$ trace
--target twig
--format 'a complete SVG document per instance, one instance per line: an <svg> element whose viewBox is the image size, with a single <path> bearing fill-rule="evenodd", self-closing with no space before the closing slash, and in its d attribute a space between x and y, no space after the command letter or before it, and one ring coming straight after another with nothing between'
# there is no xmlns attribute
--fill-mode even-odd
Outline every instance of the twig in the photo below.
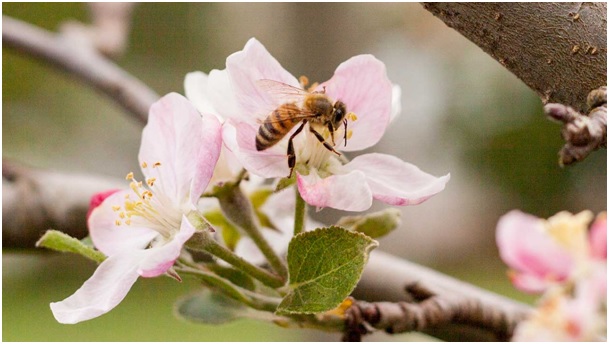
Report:
<svg viewBox="0 0 609 344"><path fill-rule="evenodd" d="M436 295L417 284L407 286L407 290L414 297L412 302L373 302L357 301L347 310L346 315L344 341L361 341L361 336L370 332L371 327L385 331L390 334L414 331L432 331L448 326L467 326L477 329L482 335L485 331L489 340L498 341L505 341L510 338L517 323L526 316L525 312L508 314L497 309L474 298L459 296L455 294ZM455 341L455 334L451 334L451 339Z"/></svg>
<svg viewBox="0 0 609 344"><path fill-rule="evenodd" d="M561 166L568 165L581 161L593 151L602 148L606 148L607 142L607 88L604 86L590 92L587 98L589 110L586 115L581 114L570 107L560 104L552 103L545 105L544 110L547 116L560 122L564 123L561 133L566 143L559 153L559 162Z"/></svg>
<svg viewBox="0 0 609 344"><path fill-rule="evenodd" d="M55 34L15 19L3 15L2 31L3 47L12 48L51 64L73 75L107 95L111 99L123 107L129 114L134 116L141 122L146 123L149 108L159 97L156 93L140 81L124 71L99 53L93 43L71 30Z"/></svg>
<svg viewBox="0 0 609 344"><path fill-rule="evenodd" d="M60 230L80 239L87 235L86 220L86 215L91 196L98 192L111 189L117 189L125 186L124 181L78 174L67 174L34 169L3 159L2 166L2 242L3 248L34 248L36 242L46 230L52 228Z"/></svg>
<svg viewBox="0 0 609 344"><path fill-rule="evenodd" d="M495 321L491 319L506 319L506 324L511 324L530 312L531 308L526 305L482 289L433 270L396 257L381 251L373 251L359 283L353 295L356 299L372 301L408 302L414 304L433 295L433 299L448 304L449 308L471 310L459 315L448 313L447 317L467 318L476 314L493 314L484 317L483 321L442 322L442 326L425 326L421 331L443 340L454 341L495 341L503 339L503 330L498 332L490 331L486 323ZM423 312L418 316L427 316L429 308L420 309L420 303L416 311L411 307L408 311ZM484 313L475 313L474 309L482 309Z"/></svg>

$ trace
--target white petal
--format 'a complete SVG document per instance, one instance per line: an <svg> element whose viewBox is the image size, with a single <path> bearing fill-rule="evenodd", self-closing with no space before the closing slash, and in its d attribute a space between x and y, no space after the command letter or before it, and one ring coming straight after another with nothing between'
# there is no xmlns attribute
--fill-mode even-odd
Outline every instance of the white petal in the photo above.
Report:
<svg viewBox="0 0 609 344"><path fill-rule="evenodd" d="M347 170L358 171L365 173L367 181L371 188L374 198L386 203L393 205L415 205L423 202L444 189L445 185L450 178L450 174L440 177L433 176L422 171L414 165L405 162L393 156L375 153L360 155L344 166Z"/></svg>
<svg viewBox="0 0 609 344"><path fill-rule="evenodd" d="M208 113L217 114L209 99L208 80L209 79L208 75L199 71L187 73L184 82L184 88L186 97L193 103L199 112L204 113L204 112ZM221 120L221 119L218 115L218 119Z"/></svg>
<svg viewBox="0 0 609 344"><path fill-rule="evenodd" d="M84 283L74 294L62 301L50 304L53 314L58 322L66 324L72 324L91 319L106 313L118 305L124 298L139 276L137 272L139 263L145 253L144 250L130 250L109 257L103 262L99 266L91 278Z"/></svg>

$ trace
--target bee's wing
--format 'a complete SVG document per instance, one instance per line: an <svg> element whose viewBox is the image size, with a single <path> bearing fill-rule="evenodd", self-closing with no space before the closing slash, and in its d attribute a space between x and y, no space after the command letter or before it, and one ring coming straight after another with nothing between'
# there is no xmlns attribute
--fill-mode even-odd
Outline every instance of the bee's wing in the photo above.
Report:
<svg viewBox="0 0 609 344"><path fill-rule="evenodd" d="M270 112L264 120L258 120L259 124L268 123L277 123L281 122L296 123L306 119L317 117L315 113L301 108L296 105L291 103L287 103Z"/></svg>
<svg viewBox="0 0 609 344"><path fill-rule="evenodd" d="M269 79L261 79L256 81L256 86L271 96L279 104L297 102L303 99L308 93L308 92L300 88L281 82Z"/></svg>

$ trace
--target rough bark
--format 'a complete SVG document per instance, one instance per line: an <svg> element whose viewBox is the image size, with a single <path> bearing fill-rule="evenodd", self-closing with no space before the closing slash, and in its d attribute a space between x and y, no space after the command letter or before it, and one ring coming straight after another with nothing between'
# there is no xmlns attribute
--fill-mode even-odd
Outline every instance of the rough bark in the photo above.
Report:
<svg viewBox="0 0 609 344"><path fill-rule="evenodd" d="M586 100L589 92L606 84L607 64L607 4L599 2L573 3L528 3L424 3L424 7L451 27L476 44L519 78L539 95L544 103L560 103L571 107L582 114L587 111Z"/></svg>

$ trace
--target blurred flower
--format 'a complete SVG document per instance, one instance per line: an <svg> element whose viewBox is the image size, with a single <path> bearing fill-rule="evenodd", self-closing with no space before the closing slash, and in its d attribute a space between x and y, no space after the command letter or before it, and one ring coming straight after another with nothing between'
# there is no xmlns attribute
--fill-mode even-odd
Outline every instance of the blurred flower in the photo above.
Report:
<svg viewBox="0 0 609 344"><path fill-rule="evenodd" d="M518 324L511 341L606 341L607 322L606 305L606 269L599 269L589 277L577 282L574 291L569 292L563 288L553 288L544 295L530 318Z"/></svg>
<svg viewBox="0 0 609 344"><path fill-rule="evenodd" d="M606 341L607 268L606 259L606 213L600 213L592 224L593 214L588 210L575 215L567 212L561 212L545 220L514 210L500 218L497 227L497 242L501 257L511 269L510 274L512 281L517 288L527 292L543 292L537 308L530 318L518 324L513 337L513 341Z"/></svg>
<svg viewBox="0 0 609 344"><path fill-rule="evenodd" d="M92 210L88 219L88 226L94 245L108 257L97 269L91 278L71 296L61 302L51 303L51 308L56 319L62 323L75 323L93 318L108 312L120 303L138 277L155 277L168 272L180 254L183 244L191 237L195 230L186 217L189 212L197 209L196 205L210 180L220 153L221 139L221 125L214 116L207 114L201 115L183 96L173 93L162 98L151 107L147 126L143 130L139 158L146 184L136 181L131 172L127 178L131 180L130 189L117 191L109 195L99 195L100 199L107 196L99 205Z"/></svg>
<svg viewBox="0 0 609 344"><path fill-rule="evenodd" d="M303 198L311 205L355 211L367 210L371 205L373 198L394 205L410 205L419 204L442 190L449 179L449 175L438 178L423 172L415 166L388 155L380 154L369 154L360 156L349 162L329 150L309 130L294 138L294 146L298 187ZM285 70L280 65L256 39L250 39L243 50L228 57L225 71L211 71L208 82L209 103L201 103L212 107L228 119L224 126L224 142L250 172L266 178L285 177L290 173L286 158L287 138L267 149L258 152L256 146L256 135L262 121L275 109L282 104L303 101L285 93L282 98L259 85L261 80L270 80L302 89L297 79ZM370 55L358 55L341 64L331 79L315 88L317 92L324 92L332 100L344 102L349 112L356 115L347 115L348 133L341 125L334 134L336 146L345 151L361 150L372 146L380 140L390 121L399 111L399 87L393 86L387 77L384 64ZM331 134L327 128L319 133L327 140ZM229 90L229 92L216 92L212 94L210 90ZM348 145L341 147L345 136L348 140ZM229 102L237 106L226 106Z"/></svg>
<svg viewBox="0 0 609 344"><path fill-rule="evenodd" d="M595 265L593 261L598 260L598 255L602 255L602 249L598 248L606 241L606 225L596 224L593 231L588 231L588 227L593 217L591 211L584 211L576 215L565 212L559 213L547 220L542 219L514 210L503 216L499 221L497 227L497 242L501 257L507 265L511 268L510 277L517 288L529 292L542 292L552 285L573 281L585 274ZM604 260L606 265L606 247Z"/></svg>

